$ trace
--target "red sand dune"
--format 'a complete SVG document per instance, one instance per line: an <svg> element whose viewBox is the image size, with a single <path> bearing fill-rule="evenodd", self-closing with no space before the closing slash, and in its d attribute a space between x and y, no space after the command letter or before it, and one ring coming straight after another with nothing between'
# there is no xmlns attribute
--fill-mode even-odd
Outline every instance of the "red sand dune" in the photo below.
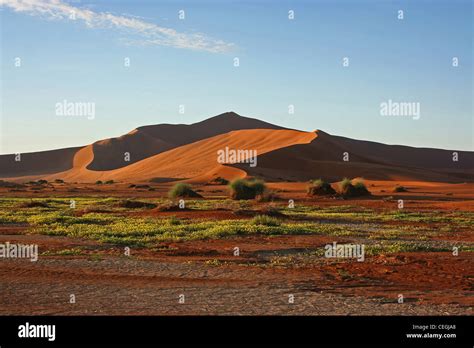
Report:
<svg viewBox="0 0 474 348"><path fill-rule="evenodd" d="M309 144L297 145L279 149L259 156L259 164L257 168L247 168L247 174L264 177L271 181L280 181L284 180L301 181L317 178L322 178L332 182L337 181L344 177L360 177L373 180L407 180L441 182L461 182L474 181L474 152L458 151L459 162L452 161L453 151L427 148L419 148L397 145L388 145L369 141L355 140L338 136L334 136L318 130L318 137ZM349 156L349 160L344 162L343 157L346 151ZM243 169L243 165L237 164L236 167Z"/></svg>
<svg viewBox="0 0 474 348"><path fill-rule="evenodd" d="M162 124L139 127L122 136L98 141L93 144L94 152L94 160L87 165L89 169L98 171L115 169L123 167L176 147L214 136L236 130L247 129L286 129L257 119L240 116L233 112L227 112L190 125L180 124L175 125L167 124ZM73 159L75 154L84 147L77 147L64 149L22 154L22 161L16 163L14 155L0 155L0 178L35 177L39 175L58 173L72 168ZM124 152L130 152L130 162L124 161Z"/></svg>
<svg viewBox="0 0 474 348"><path fill-rule="evenodd" d="M118 169L106 171L95 171L88 169L88 165L94 160L93 146L88 146L80 150L75 157L73 168L69 170L44 177L48 180L59 178L69 181L89 182L99 180L108 180L125 181L129 180L142 181L170 179L177 180L199 178L199 180L206 181L218 176L229 178L245 176L245 172L235 168L227 167L217 162L217 151L225 148L234 149L247 149L256 150L259 155L286 146L297 144L308 143L316 137L316 133L285 130L255 129L257 130L239 130L216 136L170 150Z"/></svg>
<svg viewBox="0 0 474 348"><path fill-rule="evenodd" d="M72 148L69 148L21 154L21 161L15 161L15 155L0 155L0 176L6 179L30 175L42 175L51 174L66 170L72 167L74 157L82 147L76 147Z"/></svg>
<svg viewBox="0 0 474 348"><path fill-rule="evenodd" d="M179 125L166 124L153 125L140 127L123 136L104 140L94 143L94 158L93 162L89 164L88 168L94 170L108 170L120 168L138 161L174 148L235 130L252 129L285 129L256 119L240 116L233 112L228 112L191 125L177 124ZM125 151L130 153L130 163L123 160Z"/></svg>
<svg viewBox="0 0 474 348"><path fill-rule="evenodd" d="M362 177L373 180L405 180L443 182L457 182L474 181L474 152L458 151L460 161L452 162L452 151L384 144L330 135L322 131L306 132L287 129L254 119L242 117L234 113L226 113L191 125L160 125L140 127L121 137L108 139L83 147L24 154L20 163L14 161L13 155L0 156L0 178L12 181L22 181L42 178L49 180L60 178L67 181L92 182L99 180L110 180L130 182L151 180L158 182L184 180L195 182L207 182L219 176L228 179L250 175L263 177L270 181L303 181L321 177L334 182L344 177ZM258 164L255 169L246 164L221 164L217 162L217 151L226 148L240 150L257 150ZM130 152L130 162L124 160L124 152ZM344 152L349 153L349 161L343 161Z"/></svg>

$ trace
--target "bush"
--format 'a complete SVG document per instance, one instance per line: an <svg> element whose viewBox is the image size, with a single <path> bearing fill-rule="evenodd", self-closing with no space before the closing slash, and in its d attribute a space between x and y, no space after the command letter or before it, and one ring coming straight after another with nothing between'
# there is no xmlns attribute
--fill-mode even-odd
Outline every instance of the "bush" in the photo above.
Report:
<svg viewBox="0 0 474 348"><path fill-rule="evenodd" d="M186 197L191 198L202 198L202 196L194 191L192 190L191 185L183 183L177 183L168 193L170 198Z"/></svg>
<svg viewBox="0 0 474 348"><path fill-rule="evenodd" d="M103 183L105 184L114 184L114 180L108 180Z"/></svg>
<svg viewBox="0 0 474 348"><path fill-rule="evenodd" d="M397 185L393 190L393 192L407 192L407 189L403 186Z"/></svg>
<svg viewBox="0 0 474 348"><path fill-rule="evenodd" d="M95 182L95 184L100 185L101 185L104 183L100 180L99 180Z"/></svg>
<svg viewBox="0 0 474 348"><path fill-rule="evenodd" d="M252 224L257 225L274 226L278 226L280 225L280 221L277 219L276 218L265 215L256 215L251 221Z"/></svg>
<svg viewBox="0 0 474 348"><path fill-rule="evenodd" d="M231 198L236 200L249 199L253 199L259 195L263 195L266 189L265 183L261 180L257 180L253 179L252 180L242 179L237 179L231 182L229 186L231 191Z"/></svg>
<svg viewBox="0 0 474 348"><path fill-rule="evenodd" d="M37 184L42 185L46 184L49 182L47 180L41 179L37 181Z"/></svg>
<svg viewBox="0 0 474 348"><path fill-rule="evenodd" d="M55 179L54 182L56 183L60 183L58 184L64 183L64 180L60 179Z"/></svg>
<svg viewBox="0 0 474 348"><path fill-rule="evenodd" d="M344 178L341 182L340 184L341 192L340 192L343 197L354 197L365 196L370 195L370 193L363 182L360 181L354 184L348 179Z"/></svg>
<svg viewBox="0 0 474 348"><path fill-rule="evenodd" d="M352 185L351 180L347 178L343 178L343 179L340 184L341 191L343 191L347 189L347 187L351 186Z"/></svg>
<svg viewBox="0 0 474 348"><path fill-rule="evenodd" d="M331 195L336 193L336 192L329 183L321 179L317 179L319 180L313 180L309 185L307 188L307 193L309 196L322 195Z"/></svg>

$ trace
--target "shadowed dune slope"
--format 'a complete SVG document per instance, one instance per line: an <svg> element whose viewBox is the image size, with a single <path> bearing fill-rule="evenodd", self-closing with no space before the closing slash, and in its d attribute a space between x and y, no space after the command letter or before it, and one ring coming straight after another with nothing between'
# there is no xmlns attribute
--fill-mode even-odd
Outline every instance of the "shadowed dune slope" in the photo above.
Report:
<svg viewBox="0 0 474 348"><path fill-rule="evenodd" d="M367 141L357 140L331 135L321 131L317 131L318 137L309 144L291 146L258 156L258 168L250 168L246 171L249 175L258 176L277 181L284 180L304 181L320 177L330 181L337 181L344 177L361 177L374 180L414 180L452 182L474 181L474 152L457 151L459 159L457 162L453 161L453 151L427 148L418 148L396 145L389 145ZM345 151L349 156L349 161L343 161ZM241 168L241 164L234 167Z"/></svg>
<svg viewBox="0 0 474 348"><path fill-rule="evenodd" d="M45 175L64 171L72 168L73 160L76 153L83 147L72 147L74 148L69 148L21 154L21 161L15 161L15 155L0 155L0 177L9 178L36 175Z"/></svg>
<svg viewBox="0 0 474 348"><path fill-rule="evenodd" d="M96 142L92 145L93 147L94 157L91 163L86 168L97 171L109 170L123 167L159 153L166 151L175 147L175 145L167 143L161 139L155 138L137 130L135 130L127 134L117 138L112 138ZM129 161L125 161L127 155L129 159Z"/></svg>

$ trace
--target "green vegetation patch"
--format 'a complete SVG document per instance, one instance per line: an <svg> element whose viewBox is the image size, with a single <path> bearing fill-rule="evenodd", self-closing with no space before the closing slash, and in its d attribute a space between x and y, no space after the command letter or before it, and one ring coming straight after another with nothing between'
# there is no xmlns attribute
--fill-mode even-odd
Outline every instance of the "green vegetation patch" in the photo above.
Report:
<svg viewBox="0 0 474 348"><path fill-rule="evenodd" d="M345 178L341 181L340 186L340 193L343 197L347 198L364 196L368 196L371 194L370 193L365 185L362 181L359 181L353 184L350 179L346 178Z"/></svg>
<svg viewBox="0 0 474 348"><path fill-rule="evenodd" d="M171 189L168 194L170 198L201 198L202 196L194 191L191 186L191 185L183 183L176 183Z"/></svg>
<svg viewBox="0 0 474 348"><path fill-rule="evenodd" d="M443 211L415 212L403 210L377 211L353 205L331 206L323 208L298 204L293 208L288 208L282 203L279 207L276 203L266 211L262 205L248 200L236 201L219 199L215 200L189 200L186 205L195 209L243 209L254 214L252 219L246 218L238 220L183 219L174 216L166 218L135 216L126 216L131 209L120 206L121 198L39 198L32 201L41 203L31 205L32 200L24 198L8 198L0 199L0 224L24 224L29 232L91 239L112 244L123 245L155 246L161 241L180 241L202 239L214 239L250 235L302 235L309 234L342 237L368 244L368 253L415 251L451 251L451 245L435 242L432 237L440 234L456 232L463 228L466 230L473 227L474 212L447 212ZM143 199L143 206L135 209L148 209L153 204L159 204L168 200L152 199ZM466 242L461 247L466 251L471 251L472 245ZM73 200L75 208L70 207Z"/></svg>
<svg viewBox="0 0 474 348"><path fill-rule="evenodd" d="M231 198L238 200L244 200L253 199L260 195L264 193L266 189L265 183L261 180L251 179L237 179L233 181L229 185L231 192Z"/></svg>
<svg viewBox="0 0 474 348"><path fill-rule="evenodd" d="M332 195L336 193L336 192L329 183L321 179L319 179L311 181L307 188L307 194L310 196L328 195Z"/></svg>

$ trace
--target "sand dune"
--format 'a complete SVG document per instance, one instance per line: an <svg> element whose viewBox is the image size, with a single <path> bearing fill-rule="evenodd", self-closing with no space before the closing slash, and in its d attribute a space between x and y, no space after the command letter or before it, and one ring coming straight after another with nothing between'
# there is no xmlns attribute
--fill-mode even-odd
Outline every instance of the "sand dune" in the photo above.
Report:
<svg viewBox="0 0 474 348"><path fill-rule="evenodd" d="M459 161L452 161L453 151L427 148L418 148L396 145L389 145L367 141L357 140L331 135L321 131L317 131L318 137L309 144L292 146L276 150L259 157L259 167L246 170L249 175L261 176L274 181L285 180L304 181L320 177L330 181L337 181L344 177L361 177L374 180L415 180L449 182L462 182L474 180L474 153L465 151L458 151ZM343 161L343 155L348 152L348 161ZM242 166L236 165L237 169Z"/></svg>
<svg viewBox="0 0 474 348"><path fill-rule="evenodd" d="M199 141L170 150L129 165L123 168L106 171L96 171L87 169L94 159L94 149L92 145L83 148L75 155L73 168L69 170L44 177L48 180L59 178L69 181L89 182L98 180L135 181L148 181L168 179L180 180L187 179L206 181L218 176L229 178L241 177L245 175L245 171L229 167L217 161L217 151L227 148L237 150L255 150L259 155L290 145L308 143L316 137L316 133L287 130L254 129L234 131Z"/></svg>
<svg viewBox="0 0 474 348"><path fill-rule="evenodd" d="M182 145L188 144L217 135L227 133L231 131L245 129L286 129L257 119L240 116L233 112L227 112L202 121L190 125L182 124L162 124L139 127L122 136L98 141L93 144L94 152L93 161L88 165L88 169L101 171L121 168L144 159ZM71 148L22 154L22 162L15 162L14 155L0 155L0 178L17 178L22 177L33 178L38 175L53 174L71 169L74 156L82 147ZM127 151L130 155L130 161L124 161L124 155Z"/></svg>
<svg viewBox="0 0 474 348"><path fill-rule="evenodd" d="M257 119L241 116L233 112L227 112L213 117L190 125L177 124L163 124L139 127L137 130L145 133L155 138L159 138L168 143L178 146L192 143L196 141L237 130L254 129L286 129L286 128L271 124Z"/></svg>
<svg viewBox="0 0 474 348"><path fill-rule="evenodd" d="M256 119L239 116L233 112L227 112L194 124L187 125L183 124L160 124L140 127L123 136L104 140L94 143L94 152L95 156L93 161L87 168L94 170L110 170L124 167L131 164L152 156L174 148L235 130L252 129L285 129ZM124 152L130 153L130 162L124 161Z"/></svg>
<svg viewBox="0 0 474 348"><path fill-rule="evenodd" d="M21 161L15 161L15 155L0 155L0 176L6 179L11 178L27 176L44 175L55 173L72 168L73 160L76 153L83 147L75 147L62 149L21 154Z"/></svg>
<svg viewBox="0 0 474 348"><path fill-rule="evenodd" d="M22 162L15 164L13 155L0 156L0 178L12 181L23 181L42 178L48 180L59 179L82 182L93 182L99 180L110 180L130 182L146 181L163 182L184 180L192 182L207 182L217 177L231 179L248 175L262 177L269 181L303 181L321 177L330 181L337 181L344 177L361 177L372 180L409 180L432 182L474 182L474 152L457 151L459 160L453 162L453 151L383 144L369 141L357 140L331 135L322 131L308 132L287 129L230 112L190 125L171 125L167 124L140 127L120 137L102 140L88 146L27 154L22 155ZM227 148L237 150L257 150L257 167L253 168L247 164L217 163L217 151ZM344 161L343 157L347 152L350 160ZM129 161L124 157L130 155Z"/></svg>
<svg viewBox="0 0 474 348"><path fill-rule="evenodd" d="M100 141L93 144L94 157L92 161L88 166L89 169L99 171L116 169L137 162L146 158L173 148L176 146L137 130L133 131L118 138L113 138ZM129 156L130 160L125 162L125 156Z"/></svg>

